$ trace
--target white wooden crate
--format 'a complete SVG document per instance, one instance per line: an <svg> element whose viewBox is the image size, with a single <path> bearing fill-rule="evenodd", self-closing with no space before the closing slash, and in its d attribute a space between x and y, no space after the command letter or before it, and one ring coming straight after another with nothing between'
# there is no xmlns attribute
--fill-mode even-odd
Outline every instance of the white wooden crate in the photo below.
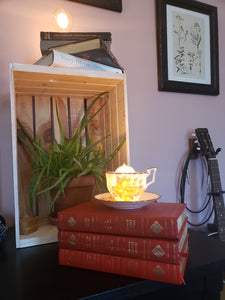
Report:
<svg viewBox="0 0 225 300"><path fill-rule="evenodd" d="M29 159L26 156L17 141L17 117L21 121L27 130L34 134L40 135L43 143L47 145L50 143L51 127L51 113L50 109L52 98L57 99L60 115L63 125L64 134L68 137L75 128L78 120L80 119L82 112L80 112L84 99L89 101L102 92L106 91L110 92L103 97L106 104L96 123L94 130L94 135L97 138L110 134L110 138L106 140L104 147L106 154L109 153L126 137L126 142L117 156L110 164L110 169L114 170L123 163L129 163L129 141L127 107L126 74L113 73L72 69L20 64L10 64L10 87L11 109L12 135L13 163L14 196L15 210L16 248L31 246L57 241L57 228L46 221L42 222L34 233L28 234L21 234L21 228L20 221L29 216L30 212L27 185L29 181L32 171ZM70 118L68 113L68 100L70 104ZM42 217L48 219L44 211ZM67 126L69 117L71 126Z"/></svg>

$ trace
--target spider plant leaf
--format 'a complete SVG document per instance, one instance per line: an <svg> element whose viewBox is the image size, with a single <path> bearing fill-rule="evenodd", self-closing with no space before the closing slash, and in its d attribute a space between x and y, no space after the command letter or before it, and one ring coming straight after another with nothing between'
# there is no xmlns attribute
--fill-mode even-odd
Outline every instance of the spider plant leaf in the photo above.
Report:
<svg viewBox="0 0 225 300"><path fill-rule="evenodd" d="M32 145L35 141L30 135L22 124L17 117L17 123L22 131L23 133L26 137L31 143Z"/></svg>
<svg viewBox="0 0 225 300"><path fill-rule="evenodd" d="M101 191L106 192L105 175L104 175L100 172L96 171L95 173L94 171L94 175L96 179L97 183L101 190Z"/></svg>
<svg viewBox="0 0 225 300"><path fill-rule="evenodd" d="M67 177L71 170L67 170L62 176L58 178L55 182L45 189L41 190L42 191L37 192L37 194L41 194L51 190L56 187L56 186L61 184L66 177Z"/></svg>
<svg viewBox="0 0 225 300"><path fill-rule="evenodd" d="M99 94L92 102L89 106L81 120L77 130L75 134L74 133L74 138L77 138L78 135L79 137L81 133L93 119L101 110L104 107L105 103L90 117L88 119L88 116L93 106L99 98L103 96L105 94L109 92L104 92L100 94ZM71 142L73 139L72 137Z"/></svg>
<svg viewBox="0 0 225 300"><path fill-rule="evenodd" d="M64 182L60 182L63 184L60 184L60 187L56 193L54 197L51 201L51 205L50 209L53 210L54 204L60 195L62 193L63 193L66 186L71 179L69 176L68 178L66 178Z"/></svg>
<svg viewBox="0 0 225 300"><path fill-rule="evenodd" d="M126 140L126 139L125 137L122 141L110 155L102 162L104 165L104 166L108 166L107 165L117 154L120 150L124 144Z"/></svg>

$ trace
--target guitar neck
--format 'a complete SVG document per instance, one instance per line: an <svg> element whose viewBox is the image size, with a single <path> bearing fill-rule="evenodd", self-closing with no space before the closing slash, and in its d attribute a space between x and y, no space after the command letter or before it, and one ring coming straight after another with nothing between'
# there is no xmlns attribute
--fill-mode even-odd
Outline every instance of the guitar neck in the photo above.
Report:
<svg viewBox="0 0 225 300"><path fill-rule="evenodd" d="M218 231L219 236L222 241L225 241L225 214L224 201L222 191L220 176L218 162L219 161L215 158L209 158L208 160L208 164L209 172L211 183L211 188L213 195L214 203L215 215L215 219Z"/></svg>
<svg viewBox="0 0 225 300"><path fill-rule="evenodd" d="M217 193L221 192L222 189L221 184L219 169L218 162L217 158L209 158L208 161L209 173L211 180L212 191Z"/></svg>

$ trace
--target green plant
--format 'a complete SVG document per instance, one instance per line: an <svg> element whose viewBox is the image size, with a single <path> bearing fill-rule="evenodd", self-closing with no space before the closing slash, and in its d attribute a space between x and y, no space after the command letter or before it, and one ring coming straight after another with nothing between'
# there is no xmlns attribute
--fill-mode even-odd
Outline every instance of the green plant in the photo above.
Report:
<svg viewBox="0 0 225 300"><path fill-rule="evenodd" d="M108 163L114 158L124 144L125 138L107 158L103 150L102 143L108 136L106 136L94 143L91 123L93 119L101 110L105 104L104 104L91 116L89 116L91 109L98 99L108 92L104 92L97 96L87 109L75 133L70 140L67 140L63 132L58 110L57 101L56 102L56 112L61 138L61 143L59 143L55 140L50 146L47 151L43 146L40 137L32 138L18 119L17 120L19 127L17 134L18 139L26 148L31 155L32 161L33 175L29 183L29 195L31 210L33 210L35 196L44 193L46 193L57 187L58 190L52 200L51 198L51 209L53 209L55 201L64 190L65 187L72 177L77 177L77 182L81 176L90 174L94 175L99 186L104 191L105 174L101 171L107 167ZM82 145L82 132L86 130L87 145ZM86 129L89 124L89 131Z"/></svg>

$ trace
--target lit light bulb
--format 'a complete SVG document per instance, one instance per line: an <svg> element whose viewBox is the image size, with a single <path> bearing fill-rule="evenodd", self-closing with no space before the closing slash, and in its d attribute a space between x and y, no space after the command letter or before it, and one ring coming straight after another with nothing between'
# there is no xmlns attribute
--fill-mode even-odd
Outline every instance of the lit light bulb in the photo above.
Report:
<svg viewBox="0 0 225 300"><path fill-rule="evenodd" d="M58 29L63 31L67 30L67 31L71 28L72 24L72 17L70 13L70 12L65 9L61 8L62 9L57 9L54 14L54 17L55 23Z"/></svg>
<svg viewBox="0 0 225 300"><path fill-rule="evenodd" d="M135 169L132 167L128 165L124 164L122 165L121 166L117 168L115 172L118 173L135 173Z"/></svg>
<svg viewBox="0 0 225 300"><path fill-rule="evenodd" d="M59 13L56 18L57 24L63 29L64 29L68 27L69 21L67 15L64 13Z"/></svg>

